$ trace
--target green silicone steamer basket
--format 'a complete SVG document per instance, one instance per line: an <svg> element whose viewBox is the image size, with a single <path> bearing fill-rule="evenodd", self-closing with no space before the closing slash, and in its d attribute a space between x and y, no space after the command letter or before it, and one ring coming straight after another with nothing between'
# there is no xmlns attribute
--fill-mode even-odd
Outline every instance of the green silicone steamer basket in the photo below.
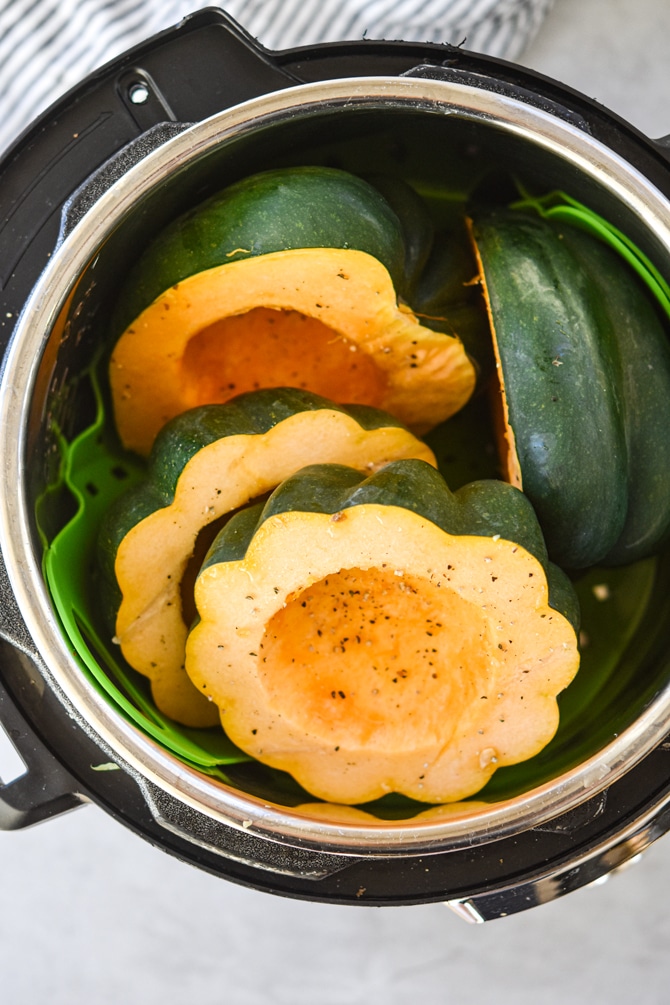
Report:
<svg viewBox="0 0 670 1005"><path fill-rule="evenodd" d="M43 572L54 606L80 671L118 714L184 764L224 784L246 786L250 792L291 808L314 800L284 773L260 766L228 740L221 728L187 729L160 713L152 699L148 682L128 665L96 608L95 544L102 515L116 498L144 477L144 462L119 448L105 388L105 355L100 353L82 378L89 381L95 419L69 442L57 428L53 430L61 454L56 477L37 500L36 517L44 547ZM614 727L609 715L594 716L593 710L607 693L610 706L629 691L640 699L640 668L655 642L655 627L670 616L670 561L661 555L624 568L594 568L574 579L582 614L580 639L581 665L576 678L559 698L560 724L555 737L541 753L524 763L499 769L485 788L474 797L477 806L502 802L545 783L589 757L595 746L606 743ZM513 205L588 231L616 251L646 286L670 324L670 287L648 257L616 227L566 193L555 190L538 198L519 185L521 196ZM473 447L490 459L489 429L476 403L426 437L452 490L469 480ZM427 806L393 794L360 808L378 821L410 819L425 812ZM70 495L74 515L51 537L45 515L58 494ZM496 476L494 463L489 459L477 475ZM655 683L648 683L650 699Z"/></svg>

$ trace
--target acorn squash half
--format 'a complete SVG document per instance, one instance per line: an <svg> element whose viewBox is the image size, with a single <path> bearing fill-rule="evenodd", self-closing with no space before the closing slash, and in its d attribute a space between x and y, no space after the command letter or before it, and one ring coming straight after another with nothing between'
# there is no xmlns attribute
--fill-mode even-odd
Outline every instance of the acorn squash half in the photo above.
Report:
<svg viewBox="0 0 670 1005"><path fill-rule="evenodd" d="M524 760L539 752L553 736L558 722L557 694L569 683L578 669L575 596L563 572L547 562L542 536L530 503L522 493L501 481L475 482L452 495L439 473L420 459L394 462L367 478L341 465L317 465L304 469L277 488L267 502L238 513L217 536L196 582L195 597L200 619L186 641L186 670L196 686L219 706L224 730L237 745L262 762L290 773L310 794L344 805L365 802L394 791L422 801L439 803L460 800L480 790L498 767Z"/></svg>
<svg viewBox="0 0 670 1005"><path fill-rule="evenodd" d="M305 388L339 401L370 404L394 415L419 434L459 410L472 393L476 372L459 338L423 327L409 308L397 300L403 286L406 251L402 225L388 203L372 185L346 172L319 166L268 171L239 182L172 224L150 246L130 274L120 298L117 324L121 333L113 349L109 370L116 425L124 446L146 455L160 427L177 413L202 404L225 401L239 393L262 387L289 386Z"/></svg>
<svg viewBox="0 0 670 1005"><path fill-rule="evenodd" d="M619 256L595 238L574 228L513 209L474 216L472 231L495 344L501 406L501 451L507 479L528 494L538 515L552 559L568 569L631 562L654 553L670 537L670 345L667 328L637 276Z"/></svg>
<svg viewBox="0 0 670 1005"><path fill-rule="evenodd" d="M162 430L151 453L146 481L122 497L106 516L99 538L98 553L108 622L129 665L150 679L153 697L160 710L185 725L206 726L218 722L218 710L192 686L184 670L184 645L191 617L187 578L194 551L202 558L207 548L206 529L234 510L267 493L302 466L318 461L339 461L367 472L400 457L418 457L434 464L433 452L391 417L367 406L342 407L305 391L281 388L249 393L227 403L194 409L175 418Z"/></svg>

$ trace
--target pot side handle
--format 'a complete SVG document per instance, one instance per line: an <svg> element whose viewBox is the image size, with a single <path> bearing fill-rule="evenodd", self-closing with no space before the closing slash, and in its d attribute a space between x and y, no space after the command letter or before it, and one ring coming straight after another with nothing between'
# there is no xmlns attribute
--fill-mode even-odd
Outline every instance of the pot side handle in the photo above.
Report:
<svg viewBox="0 0 670 1005"><path fill-rule="evenodd" d="M26 770L6 782L0 778L0 830L19 830L71 810L83 804L85 800L76 792L77 782L61 765L39 739L16 705L5 686L0 665L0 730L4 730Z"/></svg>
<svg viewBox="0 0 670 1005"><path fill-rule="evenodd" d="M670 161L670 134L654 139L653 142L665 159Z"/></svg>
<svg viewBox="0 0 670 1005"><path fill-rule="evenodd" d="M81 185L64 201L57 247L91 205L115 181L148 154L194 123L242 102L302 83L289 69L282 68L269 50L265 49L224 11L217 8L207 8L184 18L182 22L125 54L117 63L116 72L110 79L115 91L119 116L124 114L133 121L136 135L90 172Z"/></svg>
<svg viewBox="0 0 670 1005"><path fill-rule="evenodd" d="M117 93L141 131L163 121L193 122L201 120L240 103L303 82L271 51L266 49L231 17L220 8L206 8L184 18L179 24L125 54L119 62L115 85Z"/></svg>
<svg viewBox="0 0 670 1005"><path fill-rule="evenodd" d="M0 781L0 831L20 830L51 818L83 805L84 800L71 791L73 781L55 760L51 759L47 767L46 759L49 755L35 745L27 752L24 746L20 755L28 767L25 772L7 783ZM12 727L8 734L13 743L16 728ZM1 698L0 708L5 719L6 715ZM19 733L23 740L26 735Z"/></svg>
<svg viewBox="0 0 670 1005"><path fill-rule="evenodd" d="M29 721L20 709L11 692L10 686L25 691L26 705L39 699L39 692L44 685L35 666L38 656L14 597L2 557L0 552L0 732L3 728L26 770L6 782L0 776L0 830L14 830L26 827L79 806L85 800L77 792L78 784L37 736Z"/></svg>

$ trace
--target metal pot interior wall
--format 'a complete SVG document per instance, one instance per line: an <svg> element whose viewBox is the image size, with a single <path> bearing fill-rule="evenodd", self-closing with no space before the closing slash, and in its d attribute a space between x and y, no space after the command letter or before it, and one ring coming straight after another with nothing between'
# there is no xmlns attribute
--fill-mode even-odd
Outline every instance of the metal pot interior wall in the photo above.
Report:
<svg viewBox="0 0 670 1005"><path fill-rule="evenodd" d="M108 336L107 327L118 287L144 244L170 219L218 189L257 170L287 165L326 164L361 174L383 173L403 178L418 188L447 219L473 189L495 193L517 178L535 191L565 190L622 229L667 273L667 246L638 214L617 198L615 187L534 140L530 134L480 116L462 115L423 99L385 101L378 99L312 104L238 130L191 160L177 163L102 239L90 261L63 296L63 306L35 370L26 423L25 457L41 459L25 465L25 495L35 561L39 566L44 545L72 515L74 504L70 493L59 485L61 437L70 440L92 420L95 407L87 371ZM463 805L457 810L432 810L427 823L450 827L457 816L454 841L471 840L483 823L481 841L490 840L490 810L508 808L532 793L550 793L544 815L559 813L562 805L551 803L551 790L569 773L600 756L601 751L635 725L642 713L666 691L670 672L670 562L665 557L639 579L634 572L621 575L623 593L643 582L650 592L629 639L595 693L589 693L589 680L579 676L563 698L570 724L544 752L527 765L502 769L472 806ZM211 812L219 797L224 808L230 793L277 807L281 814L297 815L297 829L344 826L362 821L328 805L302 810L295 806L313 801L259 766L244 764L228 768L229 784L208 781ZM364 826L380 824L396 829L395 843L405 824L414 834L424 807L390 802L387 806L369 807ZM65 229L86 225L87 188L66 208ZM459 196L456 202L432 197L447 190ZM104 190L106 169L92 184ZM641 756L644 744L636 737L634 757ZM597 779L582 795L590 798L598 787ZM175 774L191 771L174 762Z"/></svg>

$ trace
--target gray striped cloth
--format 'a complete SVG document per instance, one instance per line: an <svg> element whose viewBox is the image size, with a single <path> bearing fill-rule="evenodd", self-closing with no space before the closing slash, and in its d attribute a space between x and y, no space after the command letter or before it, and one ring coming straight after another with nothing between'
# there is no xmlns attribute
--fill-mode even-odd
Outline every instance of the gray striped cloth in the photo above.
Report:
<svg viewBox="0 0 670 1005"><path fill-rule="evenodd" d="M6 147L34 117L93 70L124 51L199 9L197 0L67 0L0 0L0 152ZM509 59L517 58L539 27L554 0L226 0L222 7L267 48L278 49L320 42L366 38L461 44L472 50Z"/></svg>

